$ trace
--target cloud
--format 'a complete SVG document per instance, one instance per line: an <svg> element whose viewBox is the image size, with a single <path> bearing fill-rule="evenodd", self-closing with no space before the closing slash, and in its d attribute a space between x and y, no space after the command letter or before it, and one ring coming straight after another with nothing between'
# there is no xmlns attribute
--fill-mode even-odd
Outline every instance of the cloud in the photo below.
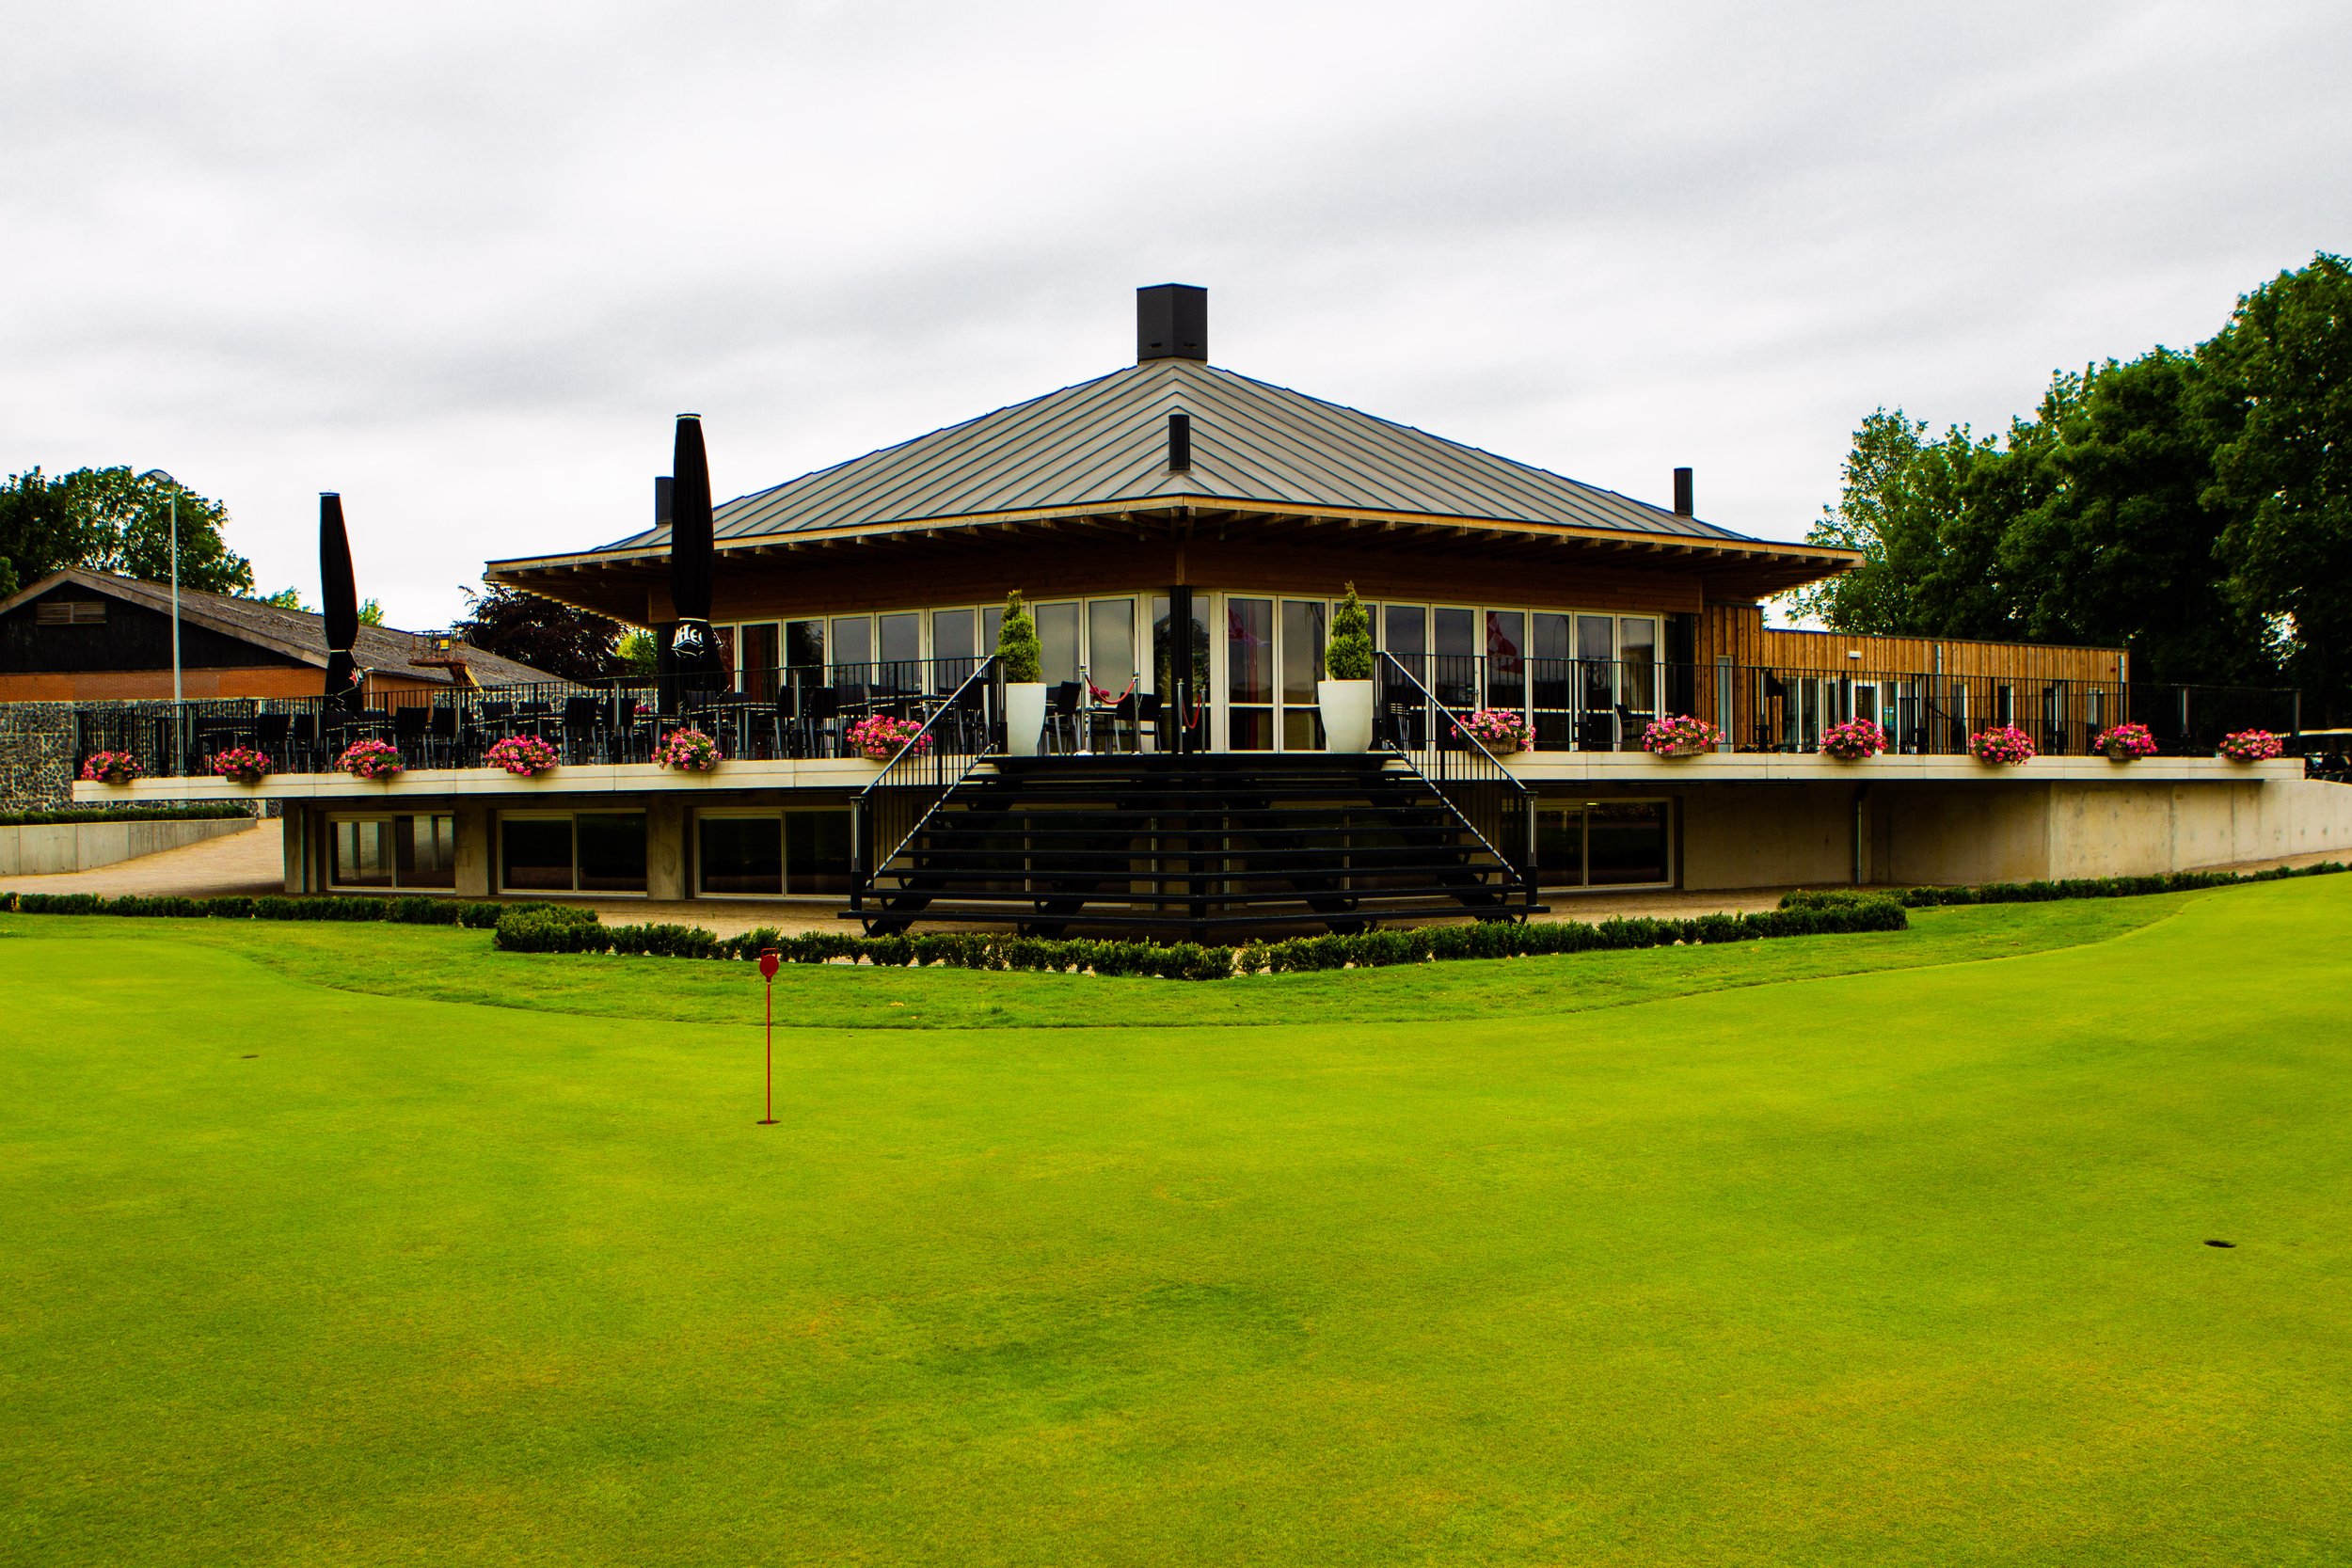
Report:
<svg viewBox="0 0 2352 1568"><path fill-rule="evenodd" d="M229 503L262 581L312 583L314 492L344 492L365 582L406 624L446 621L485 557L580 546L642 527L677 409L706 414L720 489L738 493L1117 366L1129 355L1131 288L1173 277L1209 284L1217 362L1636 494L1662 497L1674 464L1698 467L1702 513L1749 532L1793 537L1831 496L1851 426L1879 403L1988 427L2031 406L2051 369L2209 335L2245 287L2347 241L2352 128L2333 106L2352 44L2327 7L1405 6L545 6L40 8L6 24L16 72L0 116L0 467L159 463Z"/></svg>

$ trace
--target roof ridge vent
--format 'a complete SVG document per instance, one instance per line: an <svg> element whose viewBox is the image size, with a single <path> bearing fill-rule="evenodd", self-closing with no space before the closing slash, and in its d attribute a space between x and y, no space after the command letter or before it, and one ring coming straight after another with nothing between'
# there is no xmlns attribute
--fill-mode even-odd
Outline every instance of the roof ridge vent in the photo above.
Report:
<svg viewBox="0 0 2352 1568"><path fill-rule="evenodd" d="M1165 359L1207 360L1206 288L1198 286L1169 283L1136 289L1137 363Z"/></svg>

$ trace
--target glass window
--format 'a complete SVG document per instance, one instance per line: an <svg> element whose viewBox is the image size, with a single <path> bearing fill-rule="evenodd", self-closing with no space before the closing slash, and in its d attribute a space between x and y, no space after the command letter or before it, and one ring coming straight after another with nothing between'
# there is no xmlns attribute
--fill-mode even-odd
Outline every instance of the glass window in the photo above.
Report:
<svg viewBox="0 0 2352 1568"><path fill-rule="evenodd" d="M1281 744L1286 751L1320 751L1324 743L1316 684L1323 676L1328 607L1324 601L1281 601L1280 648Z"/></svg>
<svg viewBox="0 0 2352 1568"><path fill-rule="evenodd" d="M884 614L878 617L880 659L891 663L912 663L921 660L921 614L915 610Z"/></svg>
<svg viewBox="0 0 2352 1568"><path fill-rule="evenodd" d="M985 656L993 656L997 652L1004 608L1000 605L984 606L979 612L981 626L981 648Z"/></svg>
<svg viewBox="0 0 2352 1568"><path fill-rule="evenodd" d="M1564 808L1545 807L1538 811L1536 848L1539 885L1547 887L1580 887L1584 885L1583 811L1580 805Z"/></svg>
<svg viewBox="0 0 2352 1568"><path fill-rule="evenodd" d="M819 669L824 665L823 623L818 620L802 620L786 623L783 664L793 669Z"/></svg>
<svg viewBox="0 0 2352 1568"><path fill-rule="evenodd" d="M1670 879L1666 803L1661 801L1604 801L1588 805L1586 810L1591 884L1597 886L1667 882Z"/></svg>
<svg viewBox="0 0 2352 1568"><path fill-rule="evenodd" d="M1041 647L1042 679L1048 683L1071 682L1078 679L1080 659L1080 606L1074 602L1036 606L1035 616Z"/></svg>
<svg viewBox="0 0 2352 1568"><path fill-rule="evenodd" d="M1521 709L1526 704L1525 667L1523 657L1526 616L1520 611L1490 610L1486 614L1486 690L1485 701L1488 705L1513 709Z"/></svg>
<svg viewBox="0 0 2352 1568"><path fill-rule="evenodd" d="M741 630L741 690L762 700L772 697L776 689L776 671L780 663L778 644L778 625L771 623L744 626Z"/></svg>
<svg viewBox="0 0 2352 1568"><path fill-rule="evenodd" d="M1613 652L1614 621L1609 616L1581 615L1576 617L1577 657L1581 673L1579 705L1581 710L1576 728L1579 750L1613 750L1618 743Z"/></svg>
<svg viewBox="0 0 2352 1568"><path fill-rule="evenodd" d="M1187 689L1180 692L1175 661L1183 657L1181 637L1172 627L1172 600L1166 594L1153 596L1153 689L1164 696L1159 744L1172 750L1178 742L1178 728L1192 732L1184 743L1195 749L1204 744L1200 715L1212 693L1209 687L1211 645L1207 596L1201 594L1191 598L1191 672Z"/></svg>
<svg viewBox="0 0 2352 1568"><path fill-rule="evenodd" d="M787 893L798 895L848 895L850 885L851 832L848 811L794 811L783 816Z"/></svg>
<svg viewBox="0 0 2352 1568"><path fill-rule="evenodd" d="M1626 618L1619 620L1619 658L1623 673L1619 699L1634 715L1646 717L1656 715L1656 652L1657 622L1651 618Z"/></svg>
<svg viewBox="0 0 2352 1568"><path fill-rule="evenodd" d="M1228 614L1228 692L1231 715L1229 747L1239 751L1271 750L1274 744L1274 717L1271 705L1275 695L1274 601L1263 598L1229 597L1226 602Z"/></svg>
<svg viewBox="0 0 2352 1568"><path fill-rule="evenodd" d="M391 887L394 864L389 851L392 823L384 819L358 821L340 821L333 823L330 881L337 885L359 887Z"/></svg>
<svg viewBox="0 0 2352 1568"><path fill-rule="evenodd" d="M968 610L934 610L932 618L932 657L944 661L962 661L965 667L961 673L969 673L969 663L977 659L974 611Z"/></svg>
<svg viewBox="0 0 2352 1568"><path fill-rule="evenodd" d="M1534 636L1531 657L1540 659L1565 659L1571 657L1569 633L1571 617L1563 613L1538 612L1533 618Z"/></svg>
<svg viewBox="0 0 2352 1568"><path fill-rule="evenodd" d="M501 887L528 891L571 891L573 887L572 865L572 823L568 817L502 816L500 824Z"/></svg>
<svg viewBox="0 0 2352 1568"><path fill-rule="evenodd" d="M646 884L645 816L643 813L580 813L576 819L580 875L579 889L584 892L644 892Z"/></svg>
<svg viewBox="0 0 2352 1568"><path fill-rule="evenodd" d="M1323 602L1286 600L1282 602L1281 650L1282 700L1286 704L1312 705L1317 701L1316 683L1323 678L1327 609Z"/></svg>
<svg viewBox="0 0 2352 1568"><path fill-rule="evenodd" d="M1426 652L1426 628L1425 612L1422 606L1393 605L1384 606L1384 650L1396 656L1410 668L1417 668L1412 658Z"/></svg>
<svg viewBox="0 0 2352 1568"><path fill-rule="evenodd" d="M831 623L831 660L834 682L862 686L869 680L868 671L873 657L869 618L863 616L834 618Z"/></svg>
<svg viewBox="0 0 2352 1568"><path fill-rule="evenodd" d="M396 883L401 887L454 888L455 875L454 816L450 813L397 816L392 823L396 855Z"/></svg>
<svg viewBox="0 0 2352 1568"><path fill-rule="evenodd" d="M1228 673L1229 698L1235 704L1266 704L1274 700L1272 601L1267 599L1233 597L1227 600L1229 626Z"/></svg>
<svg viewBox="0 0 2352 1568"><path fill-rule="evenodd" d="M1434 652L1443 657L1469 657L1478 653L1475 640L1476 613L1467 609L1440 608L1433 610Z"/></svg>
<svg viewBox="0 0 2352 1568"><path fill-rule="evenodd" d="M774 816L746 816L704 815L698 820L699 862L699 889L704 895L772 895L784 893L782 822Z"/></svg>
<svg viewBox="0 0 2352 1568"><path fill-rule="evenodd" d="M1095 686L1120 697L1137 673L1134 629L1135 609L1133 598L1089 601L1088 608L1088 663L1089 676Z"/></svg>
<svg viewBox="0 0 2352 1568"><path fill-rule="evenodd" d="M732 689L739 665L737 661L736 638L737 627L732 626L715 626L713 631L725 685Z"/></svg>

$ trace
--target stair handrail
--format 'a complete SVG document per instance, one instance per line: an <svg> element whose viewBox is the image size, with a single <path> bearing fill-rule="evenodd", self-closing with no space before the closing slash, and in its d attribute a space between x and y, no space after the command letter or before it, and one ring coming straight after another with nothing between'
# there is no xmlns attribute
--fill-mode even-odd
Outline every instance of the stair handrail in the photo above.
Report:
<svg viewBox="0 0 2352 1568"><path fill-rule="evenodd" d="M1502 765L1470 728L1391 652L1381 651L1377 657L1420 697L1432 721L1427 750L1436 761L1436 778L1402 737L1391 732L1385 736L1388 746L1433 787L1483 847L1521 877L1526 901L1533 905L1536 879L1534 858L1535 815L1533 790ZM1516 793L1521 805L1525 829L1524 860L1517 860L1497 848L1446 791L1448 749L1438 743L1436 723L1442 722L1466 744L1453 753L1467 758L1472 752L1484 764L1475 782L1501 782ZM1390 718L1385 694L1389 683L1385 677L1380 684L1379 721Z"/></svg>
<svg viewBox="0 0 2352 1568"><path fill-rule="evenodd" d="M853 871L850 903L852 910L862 909L862 898L878 876L920 832L951 791L993 752L993 724L984 714L979 744L965 756L952 778L947 777L948 753L923 743L946 718L961 713L967 694L977 689L993 689L998 656L993 654L980 660L962 683L900 747L880 772L851 800ZM875 856L871 840L881 791L887 787L919 787L924 782L942 785L940 793L885 853ZM936 774L930 780L919 780L911 776L928 758Z"/></svg>

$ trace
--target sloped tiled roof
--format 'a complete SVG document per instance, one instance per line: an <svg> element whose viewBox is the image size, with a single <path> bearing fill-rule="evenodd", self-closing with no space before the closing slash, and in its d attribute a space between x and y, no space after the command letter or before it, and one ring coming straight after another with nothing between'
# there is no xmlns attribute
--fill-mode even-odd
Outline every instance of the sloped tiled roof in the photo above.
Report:
<svg viewBox="0 0 2352 1568"><path fill-rule="evenodd" d="M182 620L324 669L328 659L321 614L185 587L179 592ZM169 585L77 568L69 568L49 575L0 603L1 615L69 583L165 613L172 608ZM411 665L414 633L362 624L355 640L354 657L363 669L378 670L427 683L451 681L448 669ZM520 662L460 643L474 680L485 686L550 681L556 677Z"/></svg>
<svg viewBox="0 0 2352 1568"><path fill-rule="evenodd" d="M871 526L1020 512L1185 499L1566 526L1710 541L1749 541L1727 530L1419 430L1190 359L1155 359L1046 394L726 502L714 517L719 543ZM1191 467L1182 472L1168 468L1168 415L1182 412L1191 419ZM660 526L603 547L613 552L666 548L669 530Z"/></svg>

